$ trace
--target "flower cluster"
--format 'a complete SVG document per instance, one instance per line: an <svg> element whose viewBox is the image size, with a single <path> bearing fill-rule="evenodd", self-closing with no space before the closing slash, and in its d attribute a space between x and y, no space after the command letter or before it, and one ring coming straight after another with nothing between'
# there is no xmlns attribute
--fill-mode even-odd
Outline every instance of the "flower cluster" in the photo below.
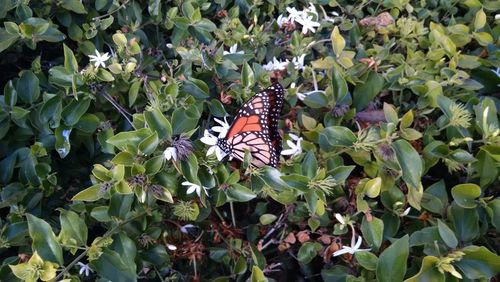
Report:
<svg viewBox="0 0 500 282"><path fill-rule="evenodd" d="M218 133L218 136L213 135L209 130L204 130L204 136L199 140L203 143L210 146L207 152L207 156L211 155L215 153L219 161L223 159L227 155L225 151L220 148L218 144L219 140L220 139L225 137L230 127L229 123L227 121L226 117L224 117L224 121L216 118L213 119L220 125L211 127L211 131Z"/></svg>
<svg viewBox="0 0 500 282"><path fill-rule="evenodd" d="M284 60L285 61L279 60L275 57L273 57L272 61L269 62L263 66L264 69L268 71L280 71L286 69L286 68L290 62L288 59ZM302 53L302 55L292 58L291 64L292 63L293 64L295 69L299 70L303 70L304 68L304 60L306 55Z"/></svg>
<svg viewBox="0 0 500 282"><path fill-rule="evenodd" d="M306 35L309 31L315 34L316 28L320 26L319 20L319 16L314 5L310 3L309 7L305 8L301 11L299 11L294 7L287 7L288 16L280 15L277 20L278 25L281 27L286 23L290 24L291 23L299 23L302 27L302 33Z"/></svg>

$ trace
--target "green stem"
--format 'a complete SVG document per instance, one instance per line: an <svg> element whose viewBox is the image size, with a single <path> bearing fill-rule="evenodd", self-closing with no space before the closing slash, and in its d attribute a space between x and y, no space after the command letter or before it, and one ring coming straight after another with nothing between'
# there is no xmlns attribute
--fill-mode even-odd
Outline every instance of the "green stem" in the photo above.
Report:
<svg viewBox="0 0 500 282"><path fill-rule="evenodd" d="M145 211L135 216L121 222L108 231L97 241L95 242L96 246L111 236L120 228L124 225L134 220L143 216L149 212ZM54 280L56 281L63 277L70 269L84 257L86 256L90 249L90 247L87 247L84 251L67 266L56 276Z"/></svg>
<svg viewBox="0 0 500 282"><path fill-rule="evenodd" d="M118 7L114 10L109 12L110 13L107 13L103 15L92 18L92 20L95 20L104 18L109 16L113 14L121 9L125 7L125 5L131 0L127 0L125 1Z"/></svg>
<svg viewBox="0 0 500 282"><path fill-rule="evenodd" d="M230 204L230 208L232 221L233 227L236 227L236 222L234 208L233 202L231 200Z"/></svg>

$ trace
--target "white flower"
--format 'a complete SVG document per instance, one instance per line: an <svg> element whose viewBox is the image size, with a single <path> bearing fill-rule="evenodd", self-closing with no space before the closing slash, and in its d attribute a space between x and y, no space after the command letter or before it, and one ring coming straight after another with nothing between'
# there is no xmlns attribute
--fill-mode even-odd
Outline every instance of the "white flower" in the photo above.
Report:
<svg viewBox="0 0 500 282"><path fill-rule="evenodd" d="M215 153L217 157L217 158L220 162L227 154L217 145L218 141L218 138L210 133L209 132L208 130L204 130L204 136L199 140L203 143L210 146L208 150L207 151L207 156L211 155Z"/></svg>
<svg viewBox="0 0 500 282"><path fill-rule="evenodd" d="M273 56L273 60L262 67L267 71L284 70L287 66L289 62L288 60L282 62L282 61L276 59L278 58L274 57Z"/></svg>
<svg viewBox="0 0 500 282"><path fill-rule="evenodd" d="M313 33L315 33L315 28L320 26L320 23L312 20L314 18L311 16L307 16L305 17L299 18L298 17L296 21L300 24L302 25L302 33L305 34L307 34L309 30L310 31Z"/></svg>
<svg viewBox="0 0 500 282"><path fill-rule="evenodd" d="M358 239L355 244L354 239L354 237L351 241L351 245L350 247L342 246L342 249L335 252L333 254L334 257L337 256L348 253L351 254L353 254L357 252L368 251L372 250L370 249L359 249L359 248L361 245L362 241L362 237L358 235Z"/></svg>
<svg viewBox="0 0 500 282"><path fill-rule="evenodd" d="M193 224L187 224L183 226L181 226L180 231L185 234L189 233L188 232L188 229L195 227Z"/></svg>
<svg viewBox="0 0 500 282"><path fill-rule="evenodd" d="M281 13L281 15L279 15L277 19L277 23L280 28L284 25L282 24L288 23L289 21L288 17L284 17Z"/></svg>
<svg viewBox="0 0 500 282"><path fill-rule="evenodd" d="M224 117L224 121L214 118L214 120L221 126L214 126L210 129L212 130L219 133L218 138L224 138L226 135L230 127L230 125L227 121L227 117Z"/></svg>
<svg viewBox="0 0 500 282"><path fill-rule="evenodd" d="M173 158L174 161L178 160L177 159L177 152L176 148L172 147L168 147L163 153L166 160L171 160Z"/></svg>
<svg viewBox="0 0 500 282"><path fill-rule="evenodd" d="M290 138L295 141L297 142L295 143L290 140L287 140L287 143L289 147L289 149L284 150L280 153L283 155L291 155L292 157L298 155L302 152L301 143L301 141L304 139L293 134L289 134Z"/></svg>
<svg viewBox="0 0 500 282"><path fill-rule="evenodd" d="M293 65L294 63L295 69L303 70L304 68L304 59L306 55L307 54L302 54L301 56L295 57L292 60Z"/></svg>
<svg viewBox="0 0 500 282"><path fill-rule="evenodd" d="M346 223L345 219L344 218L341 214L337 213L334 214L334 215L337 220L343 225L347 224Z"/></svg>
<svg viewBox="0 0 500 282"><path fill-rule="evenodd" d="M340 16L339 15L339 13L334 11L330 13L332 14L332 15L336 17Z"/></svg>
<svg viewBox="0 0 500 282"><path fill-rule="evenodd" d="M199 184L192 183L188 181L185 181L181 184L184 186L189 186L188 190L187 188L186 194L191 194L195 191L199 198L200 196L201 198L201 190L203 190L208 197L208 193L206 190L207 188L203 186L197 185Z"/></svg>
<svg viewBox="0 0 500 282"><path fill-rule="evenodd" d="M292 21L297 21L298 18L302 18L304 16L304 12L302 11L298 11L296 8L292 7L287 7L286 9L288 12L289 13L288 20L294 22Z"/></svg>
<svg viewBox="0 0 500 282"><path fill-rule="evenodd" d="M244 51L237 51L237 49L238 45L236 44L235 44L230 47L229 52L227 51L223 51L223 55L234 54L244 54Z"/></svg>
<svg viewBox="0 0 500 282"><path fill-rule="evenodd" d="M496 14L495 16L495 20L500 20L500 14Z"/></svg>
<svg viewBox="0 0 500 282"><path fill-rule="evenodd" d="M93 271L88 264L83 264L82 262L78 262L77 264L80 268L79 273L81 276L84 272L85 274L85 276L89 276L90 273L93 272Z"/></svg>
<svg viewBox="0 0 500 282"><path fill-rule="evenodd" d="M96 50L95 51L96 56L92 55L89 55L90 61L90 62L94 62L94 66L98 68L99 66L106 67L105 63L103 63L109 59L110 59L109 53L108 52L101 54Z"/></svg>
<svg viewBox="0 0 500 282"><path fill-rule="evenodd" d="M177 247L175 245L169 244L167 243L166 245L168 249L173 251L177 250Z"/></svg>

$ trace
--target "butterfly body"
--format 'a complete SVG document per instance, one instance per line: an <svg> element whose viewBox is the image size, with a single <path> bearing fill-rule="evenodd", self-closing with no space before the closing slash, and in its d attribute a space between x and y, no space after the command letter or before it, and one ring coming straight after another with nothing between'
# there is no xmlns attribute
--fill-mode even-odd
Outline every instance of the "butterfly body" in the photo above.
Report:
<svg viewBox="0 0 500 282"><path fill-rule="evenodd" d="M235 118L226 135L218 140L217 145L227 154L236 159L244 160L245 150L249 151L252 157L252 165L256 167L261 167L265 165L276 167L279 161L279 157L282 149L281 138L278 129L278 121L283 106L284 96L284 88L278 82L259 93L255 95L240 108Z"/></svg>

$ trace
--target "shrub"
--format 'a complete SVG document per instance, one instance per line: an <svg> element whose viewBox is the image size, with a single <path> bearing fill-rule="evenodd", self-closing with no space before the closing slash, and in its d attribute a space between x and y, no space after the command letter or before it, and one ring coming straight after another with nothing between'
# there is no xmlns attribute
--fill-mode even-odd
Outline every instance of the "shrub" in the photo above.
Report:
<svg viewBox="0 0 500 282"><path fill-rule="evenodd" d="M0 44L3 92L0 98L0 254L0 280L109 280L114 281L157 280L290 280L302 277L312 280L341 281L446 281L456 279L489 280L500 272L497 235L500 226L499 167L500 142L496 94L500 93L498 2L474 0L458 1L316 1L312 3L284 1L160 1L104 0L20 1L0 0ZM205 131L230 121L241 104L272 81L278 80L288 90L279 126L286 147L278 168L249 166L249 155L236 165L221 160L201 140Z"/></svg>

